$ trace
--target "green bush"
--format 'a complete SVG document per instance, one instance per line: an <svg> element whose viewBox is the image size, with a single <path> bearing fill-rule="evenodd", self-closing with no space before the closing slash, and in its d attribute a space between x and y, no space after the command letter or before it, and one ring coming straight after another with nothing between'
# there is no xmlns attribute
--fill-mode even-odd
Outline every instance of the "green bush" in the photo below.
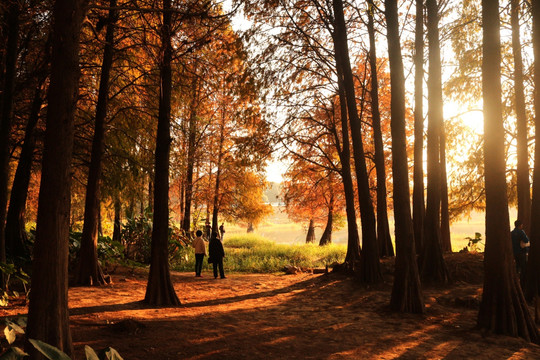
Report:
<svg viewBox="0 0 540 360"><path fill-rule="evenodd" d="M342 245L330 245L322 247L314 244L296 245L277 244L272 241L256 235L242 235L232 236L224 242L225 254L224 265L227 271L240 272L265 273L280 272L284 267L289 265L307 268L317 268L343 261L346 254L346 247ZM179 260L172 263L173 269L180 271L193 271L195 261L192 247L187 247L182 250L182 256L179 256ZM212 267L205 261L202 269L209 269Z"/></svg>
<svg viewBox="0 0 540 360"><path fill-rule="evenodd" d="M16 268L14 264L8 264L0 262L0 271L6 279L6 287L4 290L0 290L0 306L8 306L10 297L15 297L16 299L20 295L18 291L13 290L9 289L14 285L21 285L20 287L24 292L24 293L28 299L29 290L28 285L31 278L25 272L22 268Z"/></svg>
<svg viewBox="0 0 540 360"><path fill-rule="evenodd" d="M146 264L150 264L151 252L152 222L152 214L148 211L144 214L134 218L130 218L123 226L121 234L121 238L125 245L125 255L127 259ZM170 261L178 261L179 257L183 255L182 250L190 241L182 229L174 225L169 225L168 233L169 241L169 257Z"/></svg>

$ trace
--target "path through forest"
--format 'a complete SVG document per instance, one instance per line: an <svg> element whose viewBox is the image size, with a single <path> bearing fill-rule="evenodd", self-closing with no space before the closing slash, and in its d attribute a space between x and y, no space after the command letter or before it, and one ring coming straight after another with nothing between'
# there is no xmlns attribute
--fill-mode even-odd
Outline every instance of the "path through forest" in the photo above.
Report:
<svg viewBox="0 0 540 360"><path fill-rule="evenodd" d="M392 264L388 260L384 265L387 283L370 289L359 286L351 279L338 274L228 274L227 280L215 279L207 272L203 278L196 278L190 273L173 273L173 280L182 305L176 308L148 308L140 302L144 295L147 278L144 269L117 268L113 273L113 285L99 288L70 288L70 302L73 337L77 359L81 359L86 344L97 350L111 345L127 360L146 359L162 360L171 359L439 359L540 359L540 347L516 338L497 336L484 337L473 329L477 313L476 306L481 288L481 255L455 254L447 261L457 281L452 287L425 289L427 312L424 316L396 314L388 311ZM2 310L3 316L26 312L25 307L14 307Z"/></svg>

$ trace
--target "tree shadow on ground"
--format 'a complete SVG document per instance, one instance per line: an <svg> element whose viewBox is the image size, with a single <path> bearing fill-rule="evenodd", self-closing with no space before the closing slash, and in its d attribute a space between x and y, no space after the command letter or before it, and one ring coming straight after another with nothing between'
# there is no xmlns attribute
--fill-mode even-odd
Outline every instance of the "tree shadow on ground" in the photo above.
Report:
<svg viewBox="0 0 540 360"><path fill-rule="evenodd" d="M224 281L196 280L184 274L175 274L174 281L184 287L178 291L190 296L179 308L151 308L137 301L118 304L79 307L72 310L74 329L76 353L82 355L83 345L88 344L96 348L113 346L127 359L267 359L271 358L332 359L362 359L493 358L510 357L523 358L540 357L540 348L518 339L504 337L506 343L483 338L473 330L477 310L473 308L459 308L437 299L452 296L454 290L463 296L464 288L426 289L427 312L424 316L390 313L388 307L391 285L387 284L368 289L358 285L354 280L335 274L308 277L281 287L268 283L279 277L235 275ZM115 325L127 319L137 321L141 325L120 327ZM204 295L191 297L190 291L195 292L207 291ZM468 292L477 291L474 286Z"/></svg>

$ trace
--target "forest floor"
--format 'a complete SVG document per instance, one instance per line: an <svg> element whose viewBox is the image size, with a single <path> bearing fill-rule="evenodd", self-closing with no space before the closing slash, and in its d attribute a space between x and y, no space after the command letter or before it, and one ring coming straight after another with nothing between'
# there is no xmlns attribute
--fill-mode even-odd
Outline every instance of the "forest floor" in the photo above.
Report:
<svg viewBox="0 0 540 360"><path fill-rule="evenodd" d="M279 274L227 274L227 279L215 279L208 271L199 279L192 273L172 273L172 279L182 305L178 307L151 308L141 303L145 293L147 274L145 269L116 268L112 272L113 285L97 288L70 288L69 295L72 334L75 347L75 359L83 359L85 344L97 349L113 346L126 360L149 359L157 360L178 359L444 359L540 359L540 347L517 338L493 335L485 336L474 329L482 283L482 254L451 254L446 257L448 266L456 282L449 286L424 288L426 311L424 315L397 314L389 311L393 260L383 260L384 284L368 288L359 285L352 279L336 273L322 274L300 273L291 275ZM26 313L26 308L22 305L5 308L0 311L2 317Z"/></svg>

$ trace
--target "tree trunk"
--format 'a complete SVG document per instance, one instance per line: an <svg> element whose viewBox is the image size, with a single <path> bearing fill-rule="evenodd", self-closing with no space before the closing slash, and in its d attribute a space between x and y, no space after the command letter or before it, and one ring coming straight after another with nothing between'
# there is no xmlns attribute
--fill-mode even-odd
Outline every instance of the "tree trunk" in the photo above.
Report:
<svg viewBox="0 0 540 360"><path fill-rule="evenodd" d="M429 72L428 85L428 126L427 149L427 199L424 229L423 247L419 257L420 273L421 279L425 282L444 284L450 281L448 271L442 255L440 225L441 191L440 140L443 129L443 101L442 96L441 73L438 20L438 6L436 0L426 0L428 23L427 27L428 33Z"/></svg>
<svg viewBox="0 0 540 360"><path fill-rule="evenodd" d="M121 243L121 204L119 195L116 195L115 201L114 204L114 222L113 235L112 239L114 243L115 242Z"/></svg>
<svg viewBox="0 0 540 360"><path fill-rule="evenodd" d="M538 331L532 319L522 292L513 262L510 235L504 149L504 129L502 115L501 92L501 70L499 1L482 0L483 55L482 70L482 81L484 112L484 157L486 204L486 241L484 261L484 278L483 293L476 326L482 331L521 337L529 341L539 342Z"/></svg>
<svg viewBox="0 0 540 360"><path fill-rule="evenodd" d="M361 269L361 257L360 242L356 220L356 213L354 188L350 163L351 156L350 151L349 126L347 118L347 109L345 93L342 81L338 81L338 85L342 136L342 148L339 152L340 160L342 168L341 173L343 182L346 206L346 212L348 232L347 251L343 266L346 272L355 273ZM341 72L340 67L337 67L338 77L341 78Z"/></svg>
<svg viewBox="0 0 540 360"><path fill-rule="evenodd" d="M219 201L219 197L221 182L221 177L223 153L223 146L225 138L225 116L226 115L222 114L220 128L220 133L218 155L217 164L217 168L215 184L213 200L212 226L212 232L218 233L218 225Z"/></svg>
<svg viewBox="0 0 540 360"><path fill-rule="evenodd" d="M331 205L328 210L327 223L324 231L321 237L319 242L319 246L321 246L328 245L332 243L332 237L333 217L333 208Z"/></svg>
<svg viewBox="0 0 540 360"><path fill-rule="evenodd" d="M424 128L423 105L423 83L424 71L423 67L424 45L424 39L423 26L424 22L423 9L423 0L416 0L415 45L414 61L415 71L415 85L414 131L414 169L413 178L414 182L413 193L413 216L414 232L416 251L418 252L422 250L425 212L424 190L423 157L423 144Z"/></svg>
<svg viewBox="0 0 540 360"><path fill-rule="evenodd" d="M315 239L315 231L314 220L312 219L310 219L308 227L308 229L306 237L306 244L310 243L314 243Z"/></svg>
<svg viewBox="0 0 540 360"><path fill-rule="evenodd" d="M6 16L7 25L7 40L5 52L5 67L0 107L0 262L6 263L6 249L5 224L7 212L8 188L10 169L9 165L10 151L11 118L11 113L13 102L14 80L15 82L17 55L17 45L19 33L19 1L11 0L9 3ZM5 280L2 273L0 287L5 288Z"/></svg>
<svg viewBox="0 0 540 360"><path fill-rule="evenodd" d="M42 88L42 83L36 88L25 132L25 137L20 156L12 187L6 222L6 249L9 257L16 263L18 262L17 258L29 259L30 254L27 243L27 236L25 228L25 210L33 157L35 146L35 128L38 121L41 107L43 103Z"/></svg>
<svg viewBox="0 0 540 360"><path fill-rule="evenodd" d="M196 119L197 75L193 74L192 88L193 96L191 104L188 131L188 145L187 164L185 186L184 213L183 223L182 227L185 233L189 233L191 228L191 208L193 189L193 176L195 160L196 132Z"/></svg>
<svg viewBox="0 0 540 360"><path fill-rule="evenodd" d="M390 66L391 86L391 124L392 146L392 165L394 184L394 206L396 253L394 281L390 303L391 309L395 311L415 313L424 313L424 305L416 259L414 236L411 214L408 170L406 146L405 117L405 82L400 44L398 19L397 0L385 0L385 11L387 26L387 36Z"/></svg>
<svg viewBox="0 0 540 360"><path fill-rule="evenodd" d="M341 69L341 75L338 80L343 83L344 92L346 98L347 110L351 131L358 192L358 199L360 207L360 214L362 229L362 252L361 263L362 269L360 276L363 281L369 283L376 283L382 281L382 276L379 259L379 248L377 242L375 216L371 196L363 146L363 139L361 129L361 124L357 109L354 83L354 79L351 68L347 40L347 31L344 17L343 0L333 0L333 6L335 18L335 23L334 44L336 56L336 66Z"/></svg>
<svg viewBox="0 0 540 360"><path fill-rule="evenodd" d="M163 0L163 21L161 29L162 51L160 69L160 96L155 159L154 200L154 208L151 253L151 261L148 282L144 302L153 305L179 305L180 303L171 281L168 257L168 236L169 214L168 202L169 182L170 134L170 124L172 81L171 61L172 57L172 47L171 0Z"/></svg>
<svg viewBox="0 0 540 360"><path fill-rule="evenodd" d="M254 228L252 223L250 221L248 224L247 233L252 233L254 232Z"/></svg>
<svg viewBox="0 0 540 360"><path fill-rule="evenodd" d="M386 170L385 165L385 158L381 127L381 121L379 107L377 64L375 33L373 17L374 6L373 5L373 0L368 0L369 7L368 12L368 29L370 45L369 58L370 62L371 82L371 107L375 154L374 159L377 177L377 240L379 248L379 254L381 257L386 256L394 256L394 251L389 228L387 206Z"/></svg>
<svg viewBox="0 0 540 360"><path fill-rule="evenodd" d="M518 209L517 217L523 222L525 232L530 235L531 223L531 202L529 176L528 151L528 135L526 109L525 106L523 65L521 49L519 17L520 11L520 4L519 0L511 0L512 49L514 61L514 78L516 122L517 128L517 187Z"/></svg>
<svg viewBox="0 0 540 360"><path fill-rule="evenodd" d="M78 256L78 266L75 278L75 285L87 286L92 285L99 286L107 283L99 263L97 251L98 235L98 230L100 222L100 181L102 166L102 159L104 150L105 122L107 115L107 107L109 92L109 81L113 60L116 13L116 0L110 0L110 7L108 18L103 59L96 111L93 140L86 192L83 230L81 240L81 245Z"/></svg>
<svg viewBox="0 0 540 360"><path fill-rule="evenodd" d="M446 138L445 134L444 125L443 126L443 130L441 134L440 141L440 148L441 170L441 225L440 223L441 231L441 246L443 252L452 252L451 236L450 229L449 207L448 196L448 190L446 160Z"/></svg>
<svg viewBox="0 0 540 360"><path fill-rule="evenodd" d="M32 289L30 296L28 313L27 338L40 340L58 348L70 355L73 349L69 324L68 303L68 255L70 208L71 162L74 132L74 114L79 72L78 62L79 38L82 21L85 13L85 2L80 0L57 0L53 8L51 75L48 96L48 106L40 188L32 277ZM45 358L27 342L26 349L33 360Z"/></svg>
<svg viewBox="0 0 540 360"><path fill-rule="evenodd" d="M535 298L535 322L540 325L540 296L540 222L535 221L530 224L530 250L527 265L527 269L525 287L525 293L527 300L531 301ZM535 1L532 5L533 29L533 42L534 64L533 79L535 88L540 88L540 73L539 69L540 59L540 4ZM532 201L531 218L536 219L540 218L540 146L536 146L534 154L535 159L534 164L532 188ZM534 121L536 134L540 134L540 95L535 92L534 102L535 116Z"/></svg>

